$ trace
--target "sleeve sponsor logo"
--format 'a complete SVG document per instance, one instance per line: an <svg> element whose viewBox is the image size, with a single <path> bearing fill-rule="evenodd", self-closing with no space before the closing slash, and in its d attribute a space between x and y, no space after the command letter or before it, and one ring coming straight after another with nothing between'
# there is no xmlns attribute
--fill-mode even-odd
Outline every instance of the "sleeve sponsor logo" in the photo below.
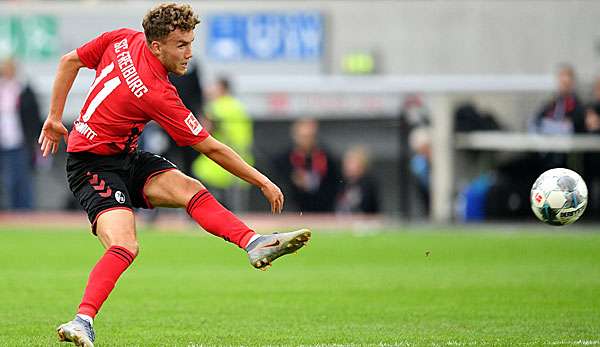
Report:
<svg viewBox="0 0 600 347"><path fill-rule="evenodd" d="M191 131L193 135L197 135L201 132L202 128L201 124L199 122L193 114L194 113L190 113L185 120L185 122L188 127Z"/></svg>

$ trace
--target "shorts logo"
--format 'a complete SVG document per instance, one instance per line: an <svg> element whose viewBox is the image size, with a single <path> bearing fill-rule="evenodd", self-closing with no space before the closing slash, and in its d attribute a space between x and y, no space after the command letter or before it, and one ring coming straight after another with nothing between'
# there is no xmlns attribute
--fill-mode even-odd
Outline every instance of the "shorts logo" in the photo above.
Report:
<svg viewBox="0 0 600 347"><path fill-rule="evenodd" d="M188 127L191 131L193 135L198 135L202 129L202 127L199 122L193 114L194 113L190 113L185 120L185 122Z"/></svg>
<svg viewBox="0 0 600 347"><path fill-rule="evenodd" d="M116 201L122 204L125 202L125 195L120 191L116 191L115 193L115 197Z"/></svg>
<svg viewBox="0 0 600 347"><path fill-rule="evenodd" d="M91 176L92 177L88 180L90 184L91 184L93 188L101 197L105 198L111 196L112 192L112 190L106 183L103 179L99 179L98 175L87 172L87 176Z"/></svg>

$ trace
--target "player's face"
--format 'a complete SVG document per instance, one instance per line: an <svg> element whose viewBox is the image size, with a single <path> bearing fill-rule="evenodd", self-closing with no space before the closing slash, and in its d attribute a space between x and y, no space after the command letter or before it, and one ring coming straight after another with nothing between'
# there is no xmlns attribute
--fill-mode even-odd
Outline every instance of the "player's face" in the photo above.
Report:
<svg viewBox="0 0 600 347"><path fill-rule="evenodd" d="M178 29L169 33L166 39L160 42L156 42L158 46L155 46L158 58L168 71L180 75L184 75L188 68L188 64L192 56L192 43L195 36L193 31L182 31Z"/></svg>

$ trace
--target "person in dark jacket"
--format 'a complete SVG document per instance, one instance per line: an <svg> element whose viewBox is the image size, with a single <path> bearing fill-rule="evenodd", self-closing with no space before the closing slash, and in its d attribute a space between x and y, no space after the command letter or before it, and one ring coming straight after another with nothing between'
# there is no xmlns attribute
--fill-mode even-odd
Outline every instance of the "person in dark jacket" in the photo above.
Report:
<svg viewBox="0 0 600 347"><path fill-rule="evenodd" d="M185 75L179 76L170 73L169 79L176 88L179 95L185 106L195 114L201 116L204 111L204 90L200 75L200 67L196 61L192 60L190 67ZM174 141L170 140L170 145L167 151L166 157L177 157L178 153L181 158L181 171L188 175L192 175L192 165L198 154L196 151L188 147L176 147ZM168 136L165 138L170 139Z"/></svg>
<svg viewBox="0 0 600 347"><path fill-rule="evenodd" d="M335 159L323 146L318 143L318 123L312 119L302 119L292 124L292 134L293 146L279 157L276 162L282 177L290 191L292 200L301 212L333 212L336 198L340 185L340 175L338 165Z"/></svg>
<svg viewBox="0 0 600 347"><path fill-rule="evenodd" d="M361 146L357 146L350 149L345 153L342 164L343 180L343 185L338 197L336 204L336 212L343 213L360 213L369 214L378 213L380 209L379 194L376 180L369 173L368 153L365 147Z"/></svg>
<svg viewBox="0 0 600 347"><path fill-rule="evenodd" d="M17 68L14 59L5 59L0 65L0 165L2 188L2 193L8 197L8 209L33 209L32 171L37 147L37 135L42 126L37 98L32 88L28 85L21 82L17 79Z"/></svg>
<svg viewBox="0 0 600 347"><path fill-rule="evenodd" d="M541 108L538 112L535 118L534 130L539 133L546 134L568 134L585 132L584 115L585 109L578 96L575 90L576 82L576 78L575 71L572 66L564 64L559 67L557 76L558 90L556 94L546 103Z"/></svg>
<svg viewBox="0 0 600 347"><path fill-rule="evenodd" d="M589 218L599 219L600 207L600 153L596 152L590 152L583 155L583 176L588 188L588 212L586 212ZM598 136L600 135L600 78L595 85L595 97L592 103L586 108L585 124L587 134L592 134Z"/></svg>
<svg viewBox="0 0 600 347"><path fill-rule="evenodd" d="M576 82L576 77L574 67L564 64L559 66L557 77L558 87L557 93L546 103L541 108L535 117L532 129L535 133L558 135L567 135L586 132L585 125L585 109L575 90ZM567 159L566 155L562 153L540 153L540 161L542 165L541 171L557 167L565 167Z"/></svg>

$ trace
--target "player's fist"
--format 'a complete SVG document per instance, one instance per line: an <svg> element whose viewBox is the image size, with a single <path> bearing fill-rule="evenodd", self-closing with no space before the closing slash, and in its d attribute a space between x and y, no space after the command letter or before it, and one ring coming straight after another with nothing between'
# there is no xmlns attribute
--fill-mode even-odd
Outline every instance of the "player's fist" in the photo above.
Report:
<svg viewBox="0 0 600 347"><path fill-rule="evenodd" d="M278 186L273 183L269 181L260 187L261 191L270 204L272 213L281 213L283 206L284 202L284 198L283 194Z"/></svg>
<svg viewBox="0 0 600 347"><path fill-rule="evenodd" d="M67 130L60 120L56 120L49 117L44 123L39 137L38 142L41 146L41 151L43 156L45 157L50 153L54 154L57 152L59 144L61 139L63 139L67 142L68 131Z"/></svg>

